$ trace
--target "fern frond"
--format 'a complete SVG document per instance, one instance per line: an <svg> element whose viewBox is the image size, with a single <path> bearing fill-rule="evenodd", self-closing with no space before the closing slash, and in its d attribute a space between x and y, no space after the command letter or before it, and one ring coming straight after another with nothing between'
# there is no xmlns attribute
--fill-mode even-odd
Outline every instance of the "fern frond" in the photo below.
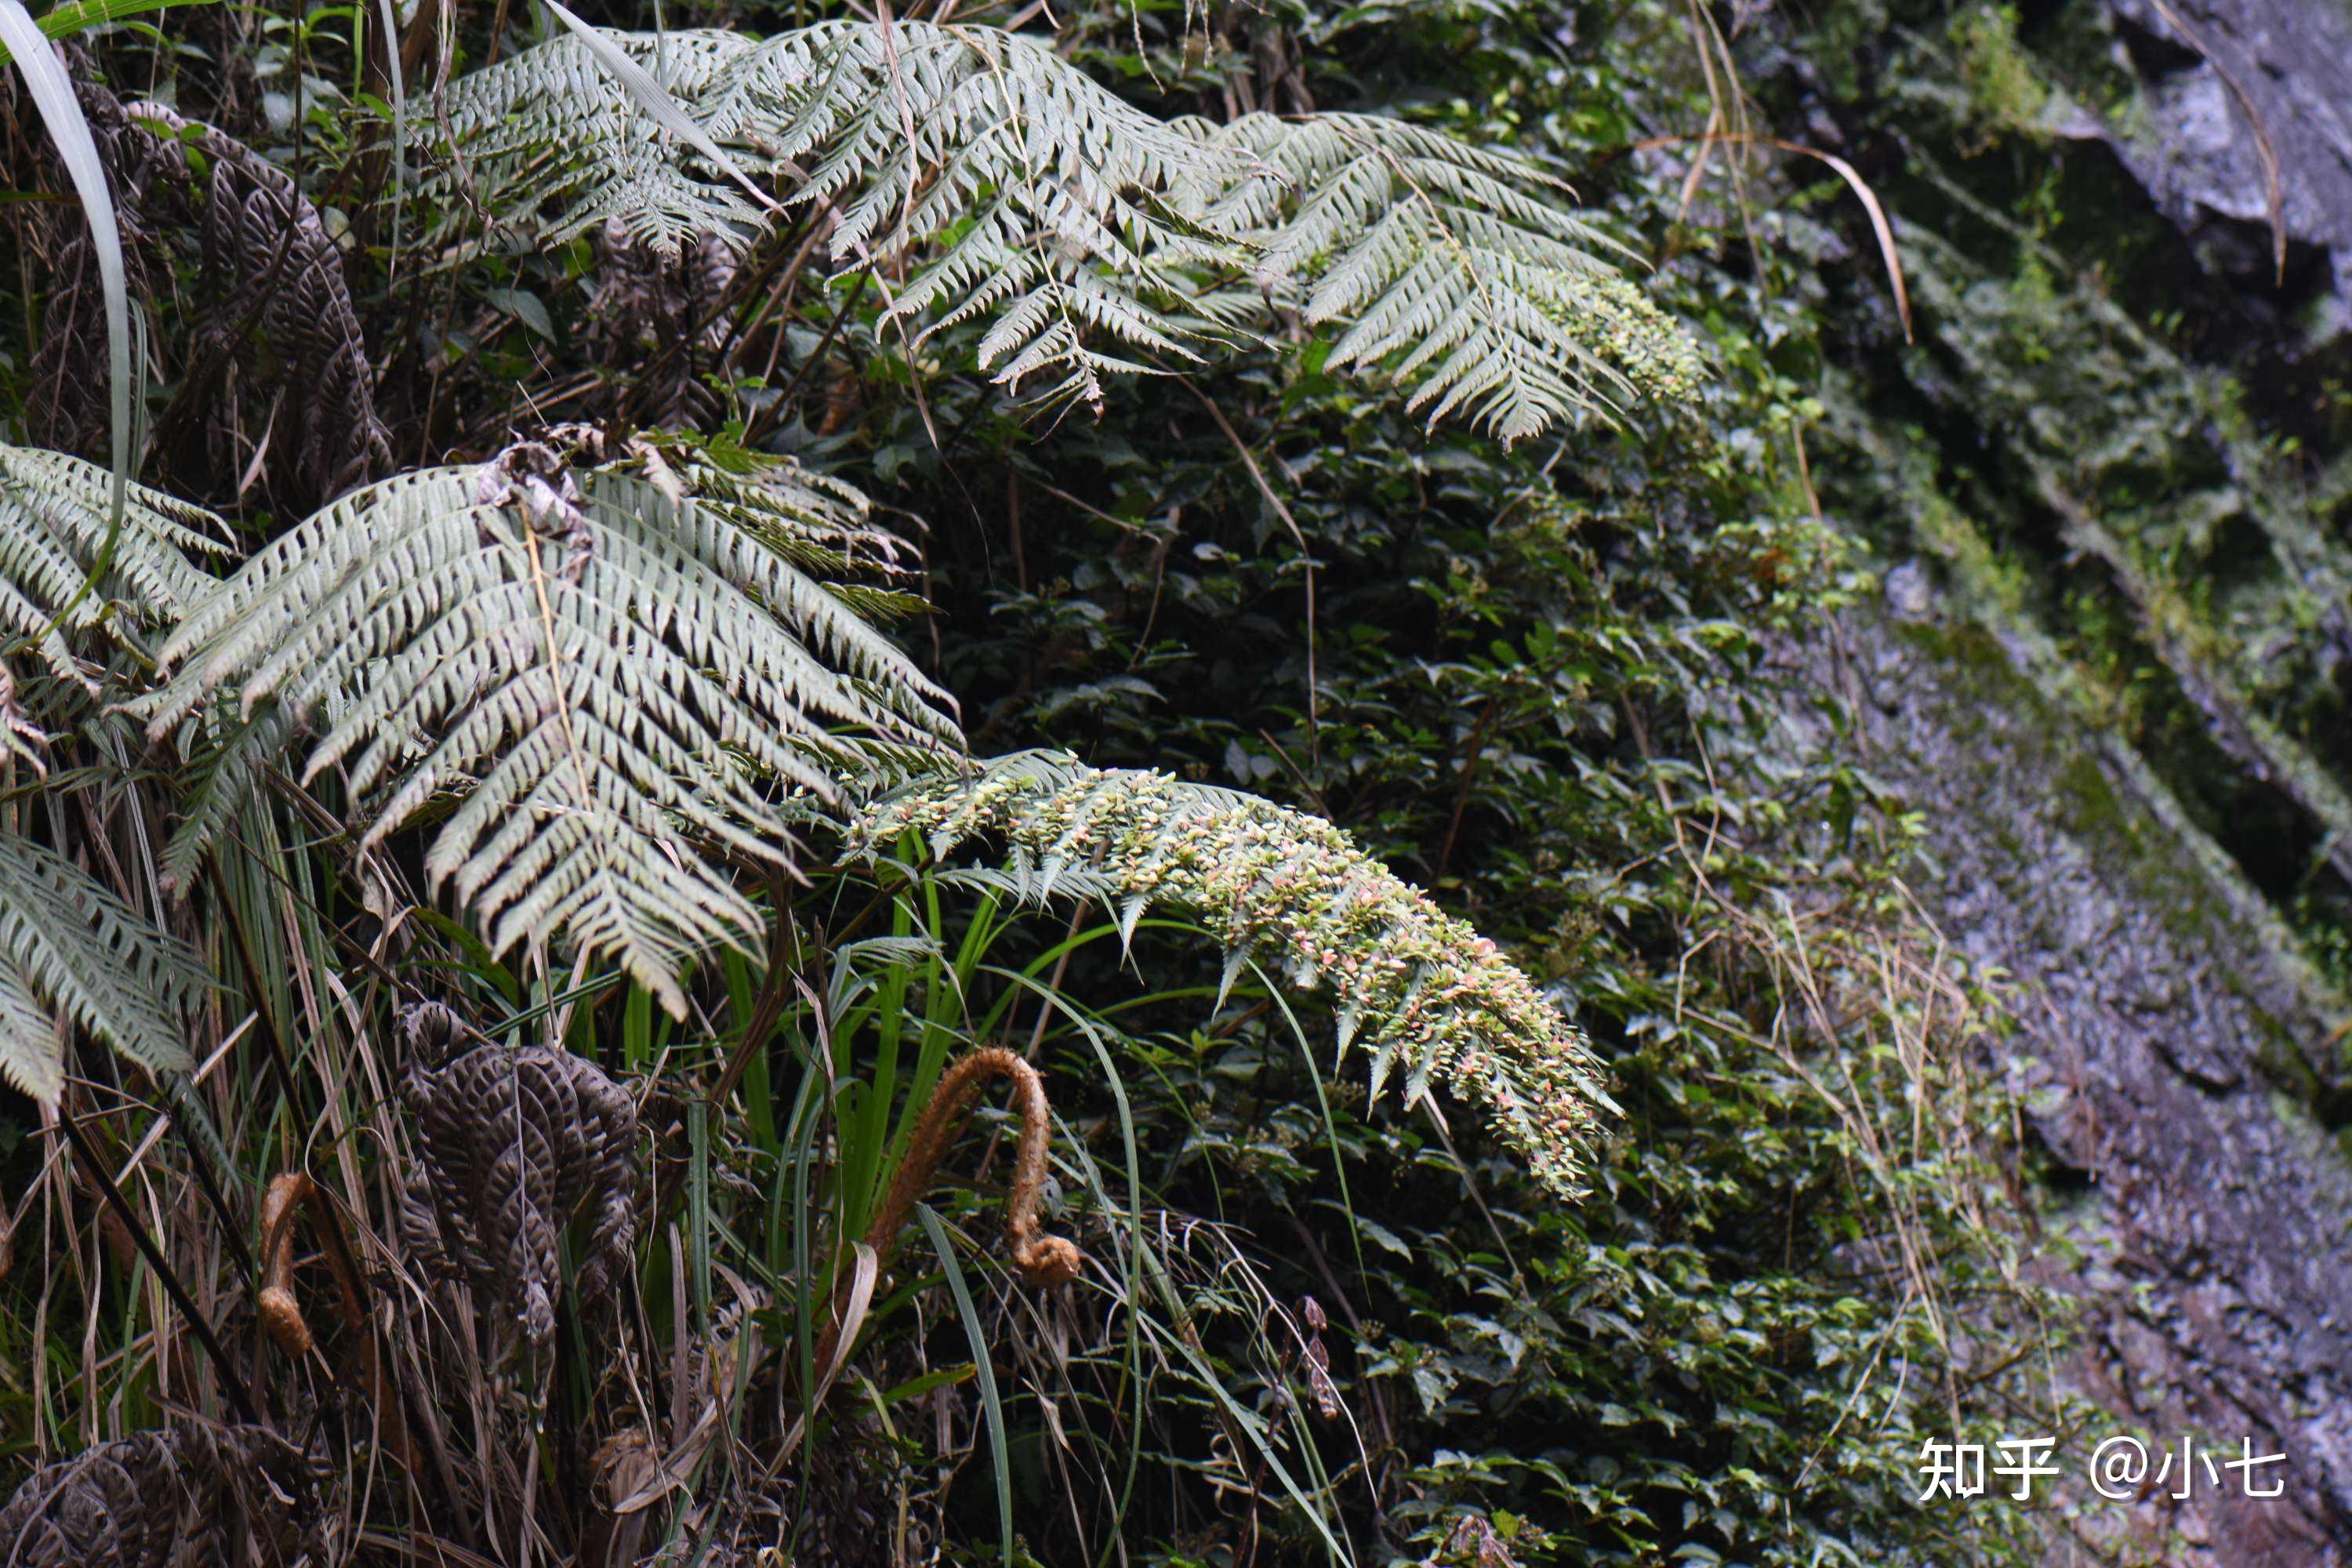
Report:
<svg viewBox="0 0 2352 1568"><path fill-rule="evenodd" d="M1390 370L1433 419L1461 412L1509 441L1640 395L1678 399L1696 384L1696 355L1673 324L1601 258L1622 248L1574 213L1566 193L1523 161L1402 121L1360 115L1160 121L1119 100L1038 40L983 26L824 22L755 44L730 34L609 35L614 45L655 73L730 167L719 169L635 112L576 38L552 42L456 84L451 98L462 151L517 209L562 206L545 235L562 238L612 217L668 250L707 234L741 245L762 221L735 182L782 178L784 206L824 210L839 265L871 268L924 252L884 312L923 335L988 317L975 356L1008 389L1051 381L1045 399L1101 400L1104 376L1166 367L1104 353L1102 343L1190 361L1219 344L1255 341L1272 323L1268 302L1343 327L1330 363Z"/></svg>
<svg viewBox="0 0 2352 1568"><path fill-rule="evenodd" d="M1328 364L1391 367L1433 424L1459 411L1509 443L1595 408L1615 412L1634 393L1668 403L1690 396L1700 379L1696 352L1664 314L1602 258L1624 249L1564 205L1567 194L1521 159L1469 145L1408 122L1359 114L1325 114L1284 121L1261 112L1221 127L1188 122L1207 143L1233 149L1262 171L1234 184L1196 191L1204 225L1237 234L1256 250L1255 279L1279 300L1299 306L1309 323L1342 323Z"/></svg>
<svg viewBox="0 0 2352 1568"><path fill-rule="evenodd" d="M204 530L220 526L206 511L136 484L128 488L123 521L104 573L88 594L81 591L100 561L110 533L110 473L106 467L53 450L0 445L0 633L21 645L34 646L59 677L91 685L68 647L65 633L90 628L115 617L139 627L168 622L210 586L212 580L192 564L187 552L220 552L226 546Z"/></svg>
<svg viewBox="0 0 2352 1568"><path fill-rule="evenodd" d="M534 232L546 241L566 240L613 220L634 240L669 257L707 234L740 249L766 217L722 172L709 169L690 148L683 148L635 105L579 40L566 36L461 78L447 93L448 123L456 150L463 161L461 180L445 170L427 188L495 191L502 211L532 215ZM689 110L714 87L725 64L754 47L751 40L719 30L690 30L655 35L607 35ZM534 220L541 206L561 203L562 214L543 226Z"/></svg>
<svg viewBox="0 0 2352 1568"><path fill-rule="evenodd" d="M0 832L0 1076L44 1105L56 1106L63 1088L64 1042L56 1021L58 1014L153 1072L185 1070L189 1064L184 1014L198 1001L211 979L194 950L152 926L106 889L62 857L13 833Z"/></svg>
<svg viewBox="0 0 2352 1568"><path fill-rule="evenodd" d="M302 777L338 768L354 799L373 802L364 843L376 844L439 797L457 797L426 849L425 872L484 921L494 951L535 938L606 953L681 1014L680 963L715 942L754 942L763 923L697 838L752 860L788 866L791 840L780 791L830 797L838 780L887 777L901 754L958 745L948 698L817 575L887 566L888 537L866 524L856 493L781 465L737 474L692 454L674 461L648 447L617 461L575 468L550 446L525 442L487 466L422 470L354 492L268 545L188 615L161 656L178 673L144 710L158 735L197 714L214 692L230 692L263 742L297 724L314 731ZM250 743L229 746L223 766L250 767Z"/></svg>
<svg viewBox="0 0 2352 1568"><path fill-rule="evenodd" d="M984 836L1004 843L1010 864L988 880L1020 899L1041 902L1053 896L1100 899L1128 933L1147 904L1174 905L1204 921L1228 949L1230 976L1249 955L1263 954L1297 985L1328 984L1339 1021L1340 1047L1369 1050L1373 1093L1402 1068L1407 1103L1421 1100L1433 1079L1483 1106L1497 1131L1556 1192L1573 1193L1597 1109L1610 1105L1586 1040L1492 944L1357 847L1347 834L1321 819L1235 792L1193 785L1154 772L1091 769L1064 753L1034 752L992 760L972 775L923 779L862 809L848 826L852 854L878 857L910 829L943 861L965 840Z"/></svg>

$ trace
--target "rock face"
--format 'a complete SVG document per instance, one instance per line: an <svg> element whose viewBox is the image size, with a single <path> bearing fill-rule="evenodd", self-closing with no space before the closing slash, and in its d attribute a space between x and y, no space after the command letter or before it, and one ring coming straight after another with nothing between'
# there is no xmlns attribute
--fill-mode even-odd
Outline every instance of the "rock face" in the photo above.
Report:
<svg viewBox="0 0 2352 1568"><path fill-rule="evenodd" d="M2167 216L2195 240L2209 268L2257 289L2275 280L2271 177L2262 150L2265 142L2276 159L2278 216L2286 235L2290 272L2323 267L2326 310L2305 329L2328 337L2352 328L2352 10L2324 0L2111 0L2109 10L2130 67L2140 79L2145 112L2128 131L2106 133Z"/></svg>
<svg viewBox="0 0 2352 1568"><path fill-rule="evenodd" d="M2135 1502L2075 1492L2049 1517L2060 1538L2126 1559L2223 1568L2352 1568L2352 1079L2341 981L2352 966L2352 15L2345 0L2046 0L2013 8L1848 0L1822 14L1756 23L1749 60L1787 135L1852 159L1890 212L1911 286L1916 335L1897 333L1857 214L1811 275L1833 323L1822 500L1884 552L1886 603L1852 623L1842 653L1790 650L1788 675L1852 698L1863 764L1927 822L1932 903L1951 939L2014 976L2019 1056L2049 1177L2042 1205L2076 1248L2046 1250L2042 1267L2084 1304L2084 1334L2059 1381L2098 1407L2074 1447L2128 1428L2287 1455L2282 1497L2253 1501L2232 1473L2176 1502L2178 1474ZM2286 265L2279 277L2267 150L2274 155Z"/></svg>
<svg viewBox="0 0 2352 1568"><path fill-rule="evenodd" d="M2352 1562L2352 1172L2336 1141L2292 1106L2327 1049L2332 1018L2251 898L2137 757L2103 743L2048 701L2021 667L2032 653L1933 622L1914 597L1891 595L1911 622L1855 621L1835 657L1806 656L1798 675L1843 689L1863 763L1927 818L1933 873L1923 889L1949 936L1975 960L2008 970L2034 1131L2051 1158L2055 1228L2080 1247L2080 1262L2047 1266L2086 1306L2083 1331L2061 1381L2103 1410L2068 1447L2076 1474L2099 1439L2118 1430L2193 1435L2226 1460L2250 1437L2257 1453L2288 1456L2253 1479L2280 1498L2251 1500L2234 1472L2178 1501L2169 1482L2143 1501L2109 1501L2077 1485L2067 1495L2080 1536L2212 1568L2313 1568Z"/></svg>

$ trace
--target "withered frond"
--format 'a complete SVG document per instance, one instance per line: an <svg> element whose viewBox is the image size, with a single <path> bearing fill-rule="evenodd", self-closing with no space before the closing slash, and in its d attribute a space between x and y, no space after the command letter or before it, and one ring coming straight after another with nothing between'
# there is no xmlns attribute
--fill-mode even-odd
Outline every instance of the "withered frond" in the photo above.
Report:
<svg viewBox="0 0 2352 1568"><path fill-rule="evenodd" d="M265 1427L244 1426L214 1428L193 1424L106 1443L35 1470L0 1510L0 1545L11 1568L193 1568L228 1562L231 1540L275 1568L287 1568L318 1550L316 1496L320 1468L304 1452Z"/></svg>
<svg viewBox="0 0 2352 1568"><path fill-rule="evenodd" d="M192 380L175 405L179 422L201 421L208 439L226 441L235 434L234 421L222 419L215 389L229 369L275 397L268 474L300 503L316 504L393 468L390 436L375 406L373 371L338 247L315 206L284 171L227 134L152 101L122 102L85 71L77 84L99 148L115 184L127 251L146 268L168 273L174 256L195 260L201 326L187 352ZM51 297L34 370L42 436L58 446L88 450L103 426L102 382L91 374L98 342L89 331L87 243L69 237L56 253L61 286ZM243 455L225 451L230 473L244 466Z"/></svg>
<svg viewBox="0 0 2352 1568"><path fill-rule="evenodd" d="M425 1179L408 1197L410 1238L505 1305L534 1344L548 1338L561 1286L559 1237L583 1206L593 1214L593 1231L579 1282L582 1299L593 1301L628 1275L639 1185L638 1120L635 1102L593 1063L553 1047L505 1045L464 1037L448 1009L430 1004L412 1010L406 1024L411 1053L401 1091L422 1141Z"/></svg>

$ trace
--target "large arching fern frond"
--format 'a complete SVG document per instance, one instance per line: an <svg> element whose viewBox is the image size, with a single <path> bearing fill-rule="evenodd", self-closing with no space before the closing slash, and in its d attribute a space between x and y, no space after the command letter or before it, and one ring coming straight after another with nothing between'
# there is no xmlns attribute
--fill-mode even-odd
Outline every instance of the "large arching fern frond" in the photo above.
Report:
<svg viewBox="0 0 2352 1568"><path fill-rule="evenodd" d="M1001 840L1009 855L1003 870L963 872L1027 900L1058 896L1101 900L1129 934L1149 904L1174 905L1202 919L1227 948L1229 978L1252 955L1261 955L1298 985L1328 985L1338 1014L1342 1052L1356 1043L1370 1052L1373 1093L1400 1068L1408 1102L1420 1100L1433 1079L1483 1106L1497 1131L1556 1192L1573 1193L1597 1109L1610 1105L1586 1040L1488 941L1440 910L1325 820L1242 794L1187 784L1155 772L1092 769L1060 752L1025 752L991 761L971 775L924 779L865 807L848 826L853 854L885 855L911 829L942 861L974 837Z"/></svg>
<svg viewBox="0 0 2352 1568"><path fill-rule="evenodd" d="M1043 399L1102 401L1104 375L1148 368L1116 354L1139 350L1188 361L1242 324L1244 302L1201 287L1200 268L1233 269L1242 258L1230 237L1202 227L1174 195L1208 169L1239 180L1250 165L1118 100L1037 39L990 27L829 22L769 41L741 59L713 104L714 128L749 148L768 174L790 177L789 202L836 210L832 252L844 264L929 251L924 264L896 290L886 315L937 329L988 318L976 357L1011 389L1055 376Z"/></svg>
<svg viewBox="0 0 2352 1568"><path fill-rule="evenodd" d="M525 442L486 466L422 470L354 492L271 543L190 614L163 650L177 674L147 710L159 734L201 713L213 692L229 691L262 745L303 724L315 732L303 777L339 768L353 798L370 803L370 847L439 798L457 798L426 849L425 872L484 921L494 950L538 938L609 954L677 1012L686 1005L676 974L686 957L715 942L752 943L764 926L713 853L786 865L792 841L778 797L793 790L830 798L839 780L886 777L902 752L956 744L946 698L859 614L893 608L890 595L841 580L889 566L893 541L866 524L856 493L784 466L732 473L691 453L674 461L647 447L621 460L574 468L553 447Z"/></svg>
<svg viewBox="0 0 2352 1568"><path fill-rule="evenodd" d="M219 524L202 510L145 487L128 486L123 521L108 557L112 480L109 468L60 452L0 445L0 630L12 647L34 647L58 675L89 685L89 678L74 658L65 636L110 622L149 627L172 619L211 585L211 580L191 563L188 552L218 552L226 547L207 531Z"/></svg>
<svg viewBox="0 0 2352 1568"><path fill-rule="evenodd" d="M152 1071L184 1070L189 1061L183 1015L196 1003L211 981L194 950L159 931L68 860L13 833L0 831L0 1076L44 1105L56 1106L64 1086L64 1040L58 1026L58 1014Z"/></svg>
<svg viewBox="0 0 2352 1568"><path fill-rule="evenodd" d="M672 138L612 85L579 38L560 39L458 81L450 94L459 151L509 214L558 209L541 237L564 237L612 218L666 248L709 233L742 244L768 219L738 188L741 179L782 179L784 208L821 209L837 263L865 268L913 258L885 314L927 332L984 321L975 357L1008 388L1100 403L1105 377L1202 358L1212 344L1254 338L1279 303L1344 328L1331 363L1389 368L1433 416L1463 413L1509 440L1642 394L1677 397L1696 382L1696 354L1674 326L1601 258L1615 247L1570 210L1566 193L1523 161L1399 121L1360 115L1162 121L1122 101L1037 39L986 26L835 21L756 43L727 33L607 36L656 76L729 166Z"/></svg>

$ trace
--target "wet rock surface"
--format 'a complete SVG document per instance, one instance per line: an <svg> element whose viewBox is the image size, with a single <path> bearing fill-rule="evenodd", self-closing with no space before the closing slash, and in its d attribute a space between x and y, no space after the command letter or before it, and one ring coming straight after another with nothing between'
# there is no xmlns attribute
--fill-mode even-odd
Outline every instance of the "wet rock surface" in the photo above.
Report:
<svg viewBox="0 0 2352 1568"><path fill-rule="evenodd" d="M1790 651L1783 666L1801 689L1833 685L1853 712L1860 761L1929 823L1925 894L1952 942L2013 976L2018 1058L2051 1171L2048 1207L2080 1252L2057 1280L2084 1302L2083 1331L2060 1381L2103 1409L2069 1457L2076 1474L2098 1438L2119 1430L2194 1434L2236 1458L2240 1438L2288 1459L2253 1478L2284 1477L2283 1497L2252 1500L2235 1472L2176 1501L2174 1479L2141 1501L2108 1501L2077 1489L2070 1528L2078 1542L2204 1568L2315 1568L2352 1563L2352 1161L2304 1102L2337 1069L2331 1003L2259 921L2260 900L2231 878L2132 754L2061 713L2022 668L2029 656L1971 627L1939 625L1916 574L1891 579L1891 618L1856 618L1833 651Z"/></svg>
<svg viewBox="0 0 2352 1568"><path fill-rule="evenodd" d="M2352 594L2352 476L2337 385L2352 342L2352 6L2336 0L2056 0L1988 24L1980 9L1932 15L1896 4L1859 35L1825 33L1770 56L1792 88L1783 126L1852 154L1879 185L1903 247L1917 331L1898 338L1874 298L1822 267L1852 336L1822 381L1833 437L1825 499L1883 553L1883 603L1852 617L1836 649L1789 649L1782 668L1800 696L1833 689L1853 713L1852 735L1808 734L1802 744L1843 746L1927 826L1921 893L1955 944L2013 978L2014 1051L2046 1177L2035 1208L2065 1244L2037 1247L2038 1265L2083 1305L2081 1331L2058 1382L2098 1410L2067 1448L2076 1484L2051 1509L2052 1558L2218 1568L2352 1568L2352 1093L2344 1001L2314 963L2341 943L2352 886L2352 770L2344 620ZM2093 1444L2123 1431L2284 1455L2283 1496L2253 1500L2237 1473L2148 1480L2139 1500L2110 1502L2078 1482ZM2286 278L2278 276L2265 147L2275 156Z"/></svg>
<svg viewBox="0 0 2352 1568"><path fill-rule="evenodd" d="M2210 268L2261 289L2275 281L2271 178L2262 150L2266 142L2277 166L2277 210L2290 247L2289 271L2326 269L2314 282L2331 301L2322 319L2307 324L2315 337L2352 329L2352 10L2324 0L2111 0L2109 6L2127 66L2141 79L2145 115L2124 132L2102 130L2166 215L2195 240Z"/></svg>

